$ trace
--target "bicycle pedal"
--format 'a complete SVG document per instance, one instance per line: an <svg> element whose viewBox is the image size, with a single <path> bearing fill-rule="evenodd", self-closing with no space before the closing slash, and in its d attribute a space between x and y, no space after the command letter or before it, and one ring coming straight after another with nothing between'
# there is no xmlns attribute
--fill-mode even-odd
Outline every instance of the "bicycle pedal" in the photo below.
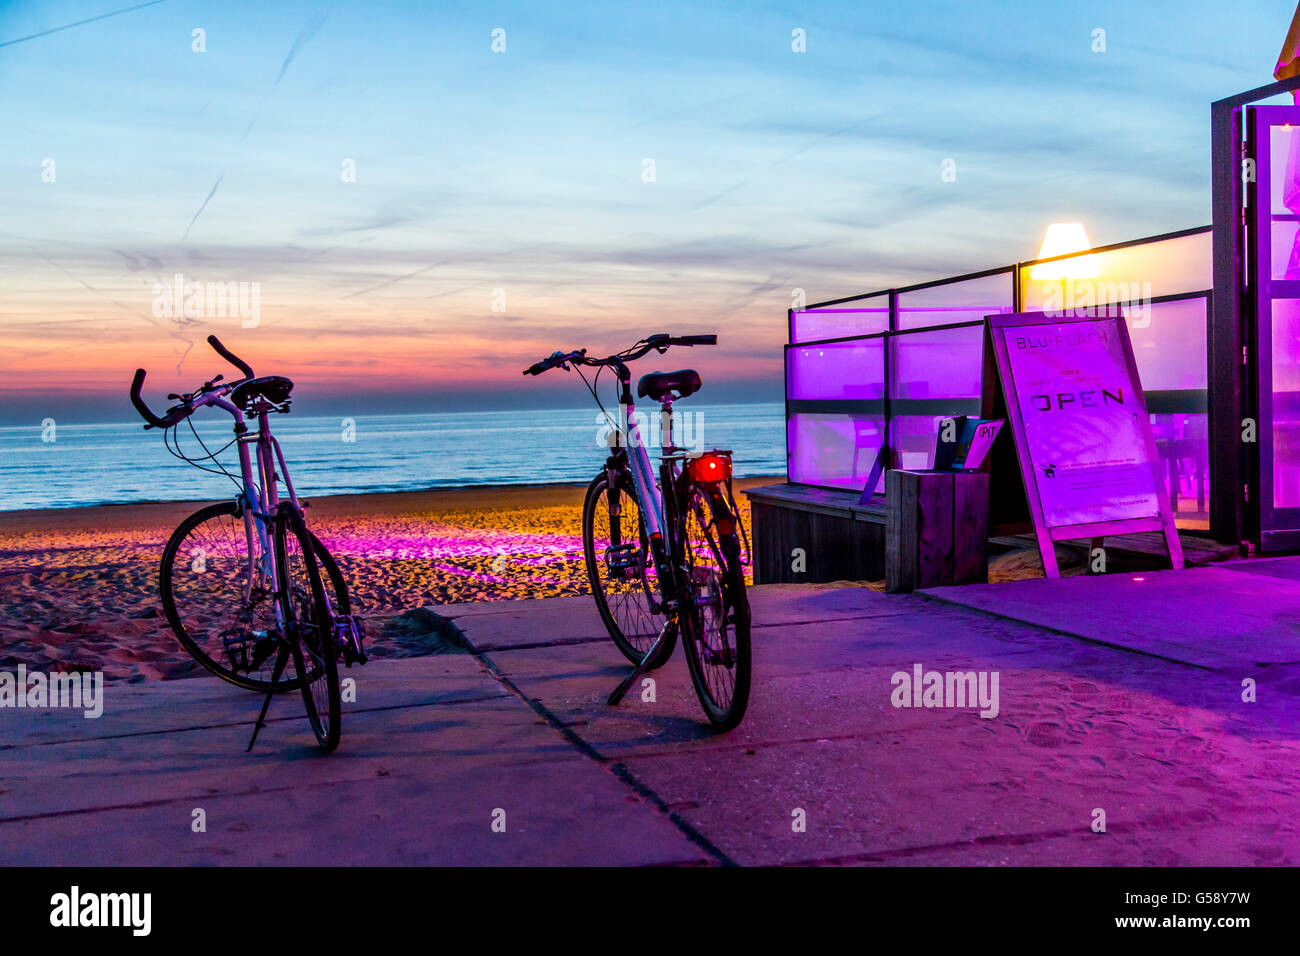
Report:
<svg viewBox="0 0 1300 956"><path fill-rule="evenodd" d="M274 636L267 635L259 638L255 641L249 670L256 670L276 652L277 640Z"/></svg>
<svg viewBox="0 0 1300 956"><path fill-rule="evenodd" d="M624 573L629 571L636 572L641 570L642 564L641 548L636 544L626 544L617 546L612 546L606 549L606 564L615 579L623 579Z"/></svg>
<svg viewBox="0 0 1300 956"><path fill-rule="evenodd" d="M274 651L274 639L263 634L251 633L244 633L236 636L224 635L222 639L226 654L230 661L232 670L237 673L247 673L257 669Z"/></svg>

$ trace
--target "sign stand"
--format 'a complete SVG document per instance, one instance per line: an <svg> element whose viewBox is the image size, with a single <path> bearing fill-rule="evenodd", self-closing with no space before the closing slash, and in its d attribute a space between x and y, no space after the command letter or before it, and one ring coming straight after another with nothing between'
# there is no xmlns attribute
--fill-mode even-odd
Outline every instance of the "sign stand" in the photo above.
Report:
<svg viewBox="0 0 1300 956"><path fill-rule="evenodd" d="M1042 312L989 315L987 329L997 366L1030 511L1046 577L1059 577L1054 542L1089 538L1097 548L1105 536L1153 531L1162 532L1173 569L1183 568L1183 556L1166 489L1158 468L1159 458L1125 320L1117 306L1073 310L1061 317Z"/></svg>

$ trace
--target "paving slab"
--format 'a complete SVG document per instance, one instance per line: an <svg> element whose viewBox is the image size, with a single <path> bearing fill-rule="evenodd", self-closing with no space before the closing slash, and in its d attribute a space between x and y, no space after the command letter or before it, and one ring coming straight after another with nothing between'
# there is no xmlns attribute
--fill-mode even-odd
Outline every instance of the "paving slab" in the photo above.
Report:
<svg viewBox="0 0 1300 956"><path fill-rule="evenodd" d="M654 806L648 805L610 771L572 747L470 655L373 662L360 672L357 703L344 708L344 741L334 756L320 756L296 694L279 698L252 754L243 753L256 713L256 696L204 679L122 686L120 702L110 696L103 718L88 721L58 710L50 727L35 711L6 711L6 721L21 733L0 754L0 864L87 865L207 863L680 864L717 862ZM206 813L207 834L190 831L195 809ZM506 832L492 831L493 810L505 810Z"/></svg>
<svg viewBox="0 0 1300 956"><path fill-rule="evenodd" d="M525 707L479 702L422 710L364 712L350 722L345 750L323 758L304 745L276 738L275 748L249 758L238 752L242 734L185 734L176 751L143 761L137 753L101 758L86 776L66 783L99 792L102 806L0 820L0 865L170 865L181 864L408 865L593 865L706 864L715 861L661 813L635 796L623 782L561 740ZM140 789L130 792L113 786L108 761L127 768ZM196 809L204 811L205 833L191 830ZM173 767L158 775L158 761ZM504 833L492 829L503 818Z"/></svg>
<svg viewBox="0 0 1300 956"><path fill-rule="evenodd" d="M1300 662L1300 589L1281 585L1273 574L1244 573L1216 566L1178 570L1031 580L1006 583L934 588L920 592L932 599L979 610L1004 618L1072 635L1079 638L1205 668L1222 669Z"/></svg>
<svg viewBox="0 0 1300 956"><path fill-rule="evenodd" d="M229 684L211 675L172 681L110 682L103 685L103 714L89 720L77 709L0 709L0 760L6 748L59 741L164 734L171 731L252 723L260 707L262 696ZM344 715L357 710L448 703L509 695L471 655L443 655L422 658L373 660L363 667L343 668L341 678L355 681L357 701L343 704ZM268 715L269 721L305 720L301 695L295 692L275 697Z"/></svg>
<svg viewBox="0 0 1300 956"><path fill-rule="evenodd" d="M1284 558L1265 559L1257 558L1228 561L1218 564L1219 568L1292 580L1300 581L1300 557L1282 557Z"/></svg>

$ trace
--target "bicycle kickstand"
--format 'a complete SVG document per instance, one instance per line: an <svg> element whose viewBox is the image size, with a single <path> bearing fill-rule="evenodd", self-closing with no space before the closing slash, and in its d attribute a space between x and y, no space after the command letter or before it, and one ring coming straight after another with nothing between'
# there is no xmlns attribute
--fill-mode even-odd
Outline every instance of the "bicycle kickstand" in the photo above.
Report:
<svg viewBox="0 0 1300 956"><path fill-rule="evenodd" d="M276 685L279 681L287 663L290 651L288 642L282 642L274 666L271 680L249 742L245 752L251 752L259 731L266 726L265 717L268 711Z"/></svg>
<svg viewBox="0 0 1300 956"><path fill-rule="evenodd" d="M635 681L646 672L648 662L652 660L658 649L676 623L675 619L669 618L665 623L660 633L641 661L613 692L607 699L607 705L616 706L622 699Z"/></svg>

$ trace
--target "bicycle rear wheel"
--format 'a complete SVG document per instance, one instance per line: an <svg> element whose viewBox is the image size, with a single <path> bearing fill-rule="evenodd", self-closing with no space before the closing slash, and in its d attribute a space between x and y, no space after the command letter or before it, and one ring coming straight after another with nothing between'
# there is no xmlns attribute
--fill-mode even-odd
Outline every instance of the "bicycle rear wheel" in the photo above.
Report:
<svg viewBox="0 0 1300 956"><path fill-rule="evenodd" d="M276 523L276 563L281 582L279 595L286 635L289 639L309 721L321 747L326 753L333 751L339 743L341 726L341 699L337 666L340 650L334 631L332 610L324 592L314 539L307 530L301 514L291 503L281 504Z"/></svg>
<svg viewBox="0 0 1300 956"><path fill-rule="evenodd" d="M630 476L620 470L612 490L609 484L608 471L603 471L589 484L583 508L583 544L586 568L595 603L608 632L621 653L635 665L641 662L663 629L665 618L659 609L661 598L657 576L641 516L641 510ZM661 666L671 656L676 635L668 634L649 664L649 670Z"/></svg>
<svg viewBox="0 0 1300 956"><path fill-rule="evenodd" d="M746 712L751 680L750 614L735 518L719 485L691 484L686 489L682 517L686 560L692 593L683 596L683 633L688 666L697 695L710 722L720 730L737 727Z"/></svg>

